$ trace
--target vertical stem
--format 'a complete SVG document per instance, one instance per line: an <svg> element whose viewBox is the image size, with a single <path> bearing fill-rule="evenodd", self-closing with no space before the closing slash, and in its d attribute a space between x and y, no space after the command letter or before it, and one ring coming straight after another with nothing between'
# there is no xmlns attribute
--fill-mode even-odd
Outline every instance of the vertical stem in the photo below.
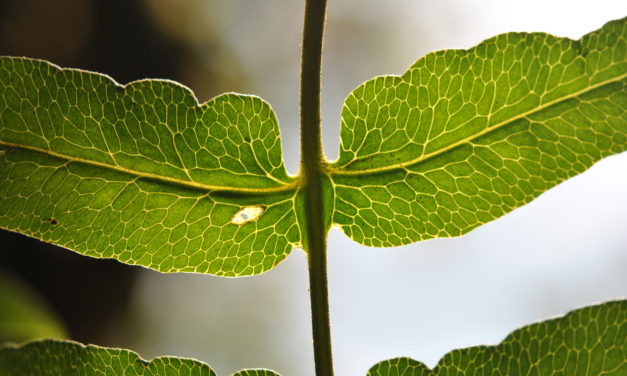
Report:
<svg viewBox="0 0 627 376"><path fill-rule="evenodd" d="M326 7L326 0L306 0L302 51L301 74L301 167L305 183L305 208L307 219L307 237L304 241L308 252L308 256L315 368L317 376L333 376L333 371L330 329L326 263L326 229L323 216L322 177L321 167L325 162L322 149L320 106L320 82L322 51L322 44Z"/></svg>

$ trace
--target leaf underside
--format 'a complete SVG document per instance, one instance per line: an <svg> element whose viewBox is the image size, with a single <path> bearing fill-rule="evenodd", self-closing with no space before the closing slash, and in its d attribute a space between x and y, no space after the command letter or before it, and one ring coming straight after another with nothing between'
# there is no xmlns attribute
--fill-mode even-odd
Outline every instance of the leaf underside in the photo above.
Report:
<svg viewBox="0 0 627 376"><path fill-rule="evenodd" d="M102 347L91 345L86 346L72 341L48 340L42 341L29 342L19 346L9 345L0 348L0 376L85 376L89 375L120 376L210 376L216 375L208 365L195 360L175 357L159 357L147 362L132 351ZM280 376L270 370L244 370L236 373L231 376Z"/></svg>
<svg viewBox="0 0 627 376"><path fill-rule="evenodd" d="M573 376L621 376L627 373L627 362L625 350L627 334L627 300L609 302L576 310L562 317L530 325L514 331L501 344L494 346L481 346L455 350L445 355L432 371L420 362L407 358L398 358L380 362L370 369L368 376L447 376L514 375ZM91 345L85 346L72 341L44 340L17 345L5 345L0 348L0 375L31 375L64 376L102 374L108 376L135 375L216 376L210 367L198 361L173 357L156 358L149 362L142 360L136 353L126 350L105 348ZM267 370L243 370L232 376L279 376L275 372Z"/></svg>
<svg viewBox="0 0 627 376"><path fill-rule="evenodd" d="M459 236L532 200L548 189L588 168L601 158L627 150L627 81L626 21L614 21L576 41L540 33L508 33L491 38L468 50L449 50L432 53L419 60L401 76L381 76L366 82L349 95L343 107L339 158L329 167L334 199L333 222L355 241L368 246L396 246L436 237Z"/></svg>
<svg viewBox="0 0 627 376"><path fill-rule="evenodd" d="M144 80L121 86L105 75L60 67L34 59L2 57L0 61L0 227L50 242L93 257L110 258L167 272L195 272L226 276L254 275L267 271L284 259L294 247L306 245L301 177L289 177L283 164L278 125L271 107L258 97L227 93L200 105L189 90L169 80ZM430 238L461 235L526 203L557 184L581 172L602 158L625 151L627 147L625 19L614 21L576 41L540 33L508 33L494 37L469 50L449 50L427 54L401 76L382 76L364 83L349 95L343 108L339 160L323 166L324 219L327 226L337 225L356 242L371 246L396 246Z"/></svg>
<svg viewBox="0 0 627 376"><path fill-rule="evenodd" d="M295 218L295 185L284 169L277 121L269 105L257 97L232 94L221 95L200 106L189 89L173 82L160 80L143 80L122 87L104 75L71 69L61 69L49 63L32 59L3 57L0 63L0 226L95 257L110 258L167 272L185 271L227 276L259 274L275 266L301 241ZM264 211L257 221L240 225L231 223L238 212L251 204Z"/></svg>
<svg viewBox="0 0 627 376"><path fill-rule="evenodd" d="M621 376L627 374L626 340L627 336L627 300L610 302L573 311L563 317L530 325L514 331L501 344L494 346L481 346L455 350L445 355L432 370L420 362L407 358L398 358L380 362L370 369L367 376L486 376L490 375L509 376L539 375L546 376Z"/></svg>

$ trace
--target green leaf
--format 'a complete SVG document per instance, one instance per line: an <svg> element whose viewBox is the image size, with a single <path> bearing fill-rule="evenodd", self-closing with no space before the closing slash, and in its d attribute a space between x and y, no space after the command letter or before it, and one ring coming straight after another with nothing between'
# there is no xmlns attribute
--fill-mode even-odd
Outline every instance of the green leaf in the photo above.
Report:
<svg viewBox="0 0 627 376"><path fill-rule="evenodd" d="M431 53L419 60L401 76L381 76L366 82L348 95L342 111L339 159L327 167L334 196L333 222L355 241L370 246L396 246L435 237L459 236L532 200L548 189L587 169L600 159L627 150L627 81L626 20L614 21L576 41L541 33L508 33L491 38L468 50L450 50Z"/></svg>
<svg viewBox="0 0 627 376"><path fill-rule="evenodd" d="M66 330L55 313L37 293L26 285L24 281L17 276L0 269L0 343L5 341L20 342L31 339L51 337L56 338L67 338Z"/></svg>
<svg viewBox="0 0 627 376"><path fill-rule="evenodd" d="M24 58L1 57L0 62L0 227L56 244L93 257L112 258L166 272L186 271L228 276L259 274L275 267L301 240L295 212L296 179L288 176L283 163L278 124L271 107L258 97L226 93L200 105L188 89L171 81L145 80L121 86L105 75L71 69L62 69L47 62Z"/></svg>
<svg viewBox="0 0 627 376"><path fill-rule="evenodd" d="M621 376L627 374L626 342L627 334L627 300L609 302L576 310L562 317L530 325L514 331L501 344L494 346L481 346L452 351L445 355L433 370L429 370L424 364L408 358L399 358L380 362L370 369L367 376L437 376L441 375L454 376L504 375L581 376Z"/></svg>
<svg viewBox="0 0 627 376"><path fill-rule="evenodd" d="M5 57L0 58L0 226L95 257L112 258L166 272L188 271L225 276L257 275L277 265L295 247L304 245L301 179L288 176L283 163L278 126L271 106L256 97L227 93L200 105L188 89L171 81L143 80L122 87L106 76L73 69L63 69L39 60ZM626 28L624 20L614 21L576 41L540 33L509 33L494 37L469 50L451 50L432 53L417 62L402 76L382 76L367 82L350 94L343 108L339 160L323 167L324 222L329 226L338 225L350 238L369 246L395 246L435 237L461 235L526 203L557 184L581 172L601 158L627 150L627 78Z"/></svg>
<svg viewBox="0 0 627 376"><path fill-rule="evenodd" d="M274 372L274 371L262 369L252 369L250 370L244 370L240 371L235 374L231 375L234 376L280 376L279 374Z"/></svg>
<svg viewBox="0 0 627 376"><path fill-rule="evenodd" d="M138 354L127 350L107 348L91 345L86 346L72 341L47 340L24 343L18 346L12 345L5 345L0 348L0 376L12 376L16 375L27 376L87 376L91 375L120 376L216 376L208 365L197 360L174 357L161 357L148 361L141 359ZM236 373L232 376L280 376L274 372L266 370L245 370Z"/></svg>

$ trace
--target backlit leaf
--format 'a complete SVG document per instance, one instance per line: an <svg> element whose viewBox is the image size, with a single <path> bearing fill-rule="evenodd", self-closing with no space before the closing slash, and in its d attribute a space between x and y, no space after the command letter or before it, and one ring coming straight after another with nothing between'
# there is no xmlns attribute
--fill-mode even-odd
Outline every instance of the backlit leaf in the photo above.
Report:
<svg viewBox="0 0 627 376"><path fill-rule="evenodd" d="M461 235L530 201L548 189L588 168L600 159L627 150L627 23L623 20L614 21L576 41L540 33L508 33L491 38L468 50L450 50L431 53L419 60L401 76L381 76L366 82L349 95L343 107L339 159L328 166L334 198L333 221L352 239L369 246L396 246L430 238Z"/></svg>
<svg viewBox="0 0 627 376"><path fill-rule="evenodd" d="M103 75L58 67L42 61L4 57L0 62L0 227L19 232L96 257L107 257L168 272L186 271L228 276L250 275L265 272L285 258L292 248L304 244L301 179L288 176L283 165L277 122L269 105L256 97L227 93L200 106L189 90L168 80L143 80L122 87ZM337 225L352 239L370 246L395 246L435 237L461 235L528 202L551 187L587 169L599 159L627 150L627 118L625 20L618 20L576 41L540 33L507 33L488 40L471 49L434 52L417 61L403 76L382 76L367 82L349 94L343 109L339 160L323 167L324 220L328 226Z"/></svg>
<svg viewBox="0 0 627 376"><path fill-rule="evenodd" d="M367 376L471 376L498 375L587 376L621 376L627 374L626 348L627 344L627 300L610 302L573 311L563 317L530 325L514 331L501 343L495 346L481 346L451 351L445 355L433 370L421 363L409 358L398 358L380 362L370 369Z"/></svg>
<svg viewBox="0 0 627 376"><path fill-rule="evenodd" d="M207 364L195 360L175 357L161 357L148 361L143 360L135 352L119 349L107 348L91 345L86 346L72 341L44 340L18 345L5 345L0 348L0 376L89 376L93 375L114 376L216 376ZM274 372L266 370L242 370L232 376L280 376Z"/></svg>
<svg viewBox="0 0 627 376"><path fill-rule="evenodd" d="M0 62L0 227L19 232L95 257L110 258L167 272L185 271L230 276L258 274L270 269L286 257L292 248L300 243L300 232L295 219L296 181L287 175L283 162L277 121L269 105L257 97L227 93L200 105L188 89L173 82L161 80L142 80L121 87L107 76L73 69L61 69L47 62L23 58L1 57ZM234 223L234 216L250 207L257 208L244 220Z"/></svg>

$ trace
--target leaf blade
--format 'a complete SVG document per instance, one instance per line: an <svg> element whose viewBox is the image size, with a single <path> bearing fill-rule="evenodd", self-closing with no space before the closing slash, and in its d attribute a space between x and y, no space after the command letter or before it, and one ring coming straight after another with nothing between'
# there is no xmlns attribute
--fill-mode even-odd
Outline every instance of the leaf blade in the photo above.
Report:
<svg viewBox="0 0 627 376"><path fill-rule="evenodd" d="M586 169L601 158L627 150L627 60L625 52L626 26L624 20L614 21L576 41L540 33L509 33L494 37L468 50L451 50L432 53L417 62L402 76L381 76L365 83L350 94L343 107L340 152L339 158L328 167L335 199L333 222L355 241L370 246L396 246L436 237L459 236L528 202L549 188Z"/></svg>
<svg viewBox="0 0 627 376"><path fill-rule="evenodd" d="M217 376L210 366L198 360L175 357L160 357L147 361L140 358L138 354L129 350L109 348L92 345L85 345L72 341L50 340L28 342L20 345L6 344L0 347L0 375L26 375L71 376L96 375L119 376L141 375L146 376L168 375L175 376ZM271 370L242 370L232 376L281 376Z"/></svg>
<svg viewBox="0 0 627 376"><path fill-rule="evenodd" d="M601 375L616 376L624 374L627 370L624 348L627 329L627 301L621 300L583 308L571 312L562 317L544 321L521 328L508 335L500 344L493 346L480 346L454 350L444 355L432 371L420 362L407 358L391 359L378 363L369 370L368 376L420 376L457 375L471 376L489 374L512 375L516 374L567 375Z"/></svg>
<svg viewBox="0 0 627 376"><path fill-rule="evenodd" d="M188 271L225 276L253 275L265 272L283 260L301 240L293 205L299 182L288 176L283 164L277 122L271 107L258 97L230 94L224 94L200 105L189 90L181 85L165 80L144 80L121 86L107 76L73 69L61 69L47 62L23 58L1 57L0 62L0 165L0 227L41 239L93 257L115 258L123 262L145 266L164 272ZM247 206L264 207L258 219L242 224L231 223L233 216Z"/></svg>

